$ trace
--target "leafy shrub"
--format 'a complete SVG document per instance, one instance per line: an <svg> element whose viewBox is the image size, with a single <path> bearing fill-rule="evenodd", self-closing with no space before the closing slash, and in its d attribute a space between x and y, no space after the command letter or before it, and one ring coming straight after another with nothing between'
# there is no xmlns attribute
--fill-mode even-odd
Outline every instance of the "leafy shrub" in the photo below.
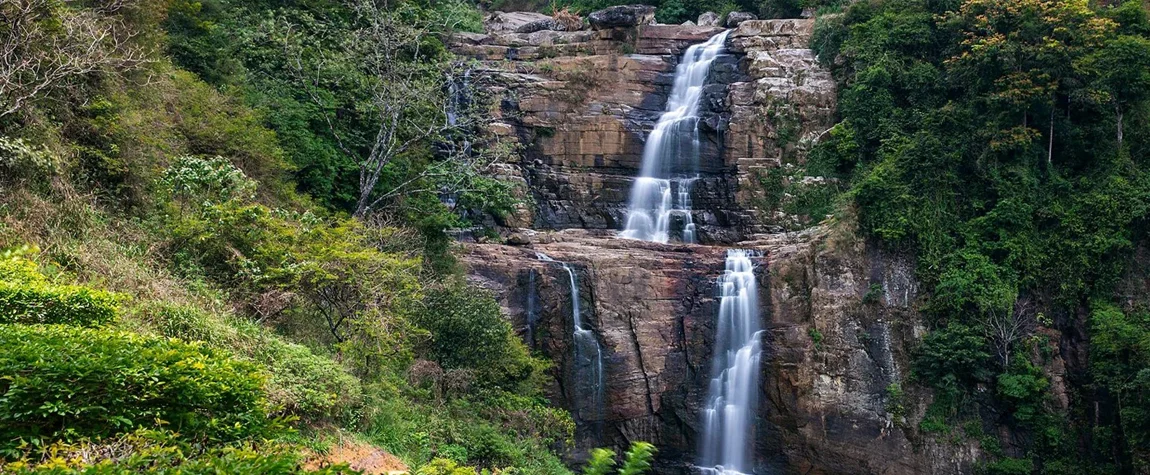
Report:
<svg viewBox="0 0 1150 475"><path fill-rule="evenodd" d="M305 470L301 465L301 458L293 447L276 443L245 443L205 449L188 443L172 432L141 429L121 436L98 441L86 440L75 443L56 442L40 452L0 467L4 473L48 473L62 475L82 474L123 475L138 473L175 473L193 475L237 474L242 475L311 473L326 474L357 473L344 466L339 466L312 471Z"/></svg>
<svg viewBox="0 0 1150 475"><path fill-rule="evenodd" d="M1046 395L1046 390L1050 385L1049 381L1043 374L1041 369L1022 358L1016 358L1007 372L998 375L997 382L998 394L1015 407L1014 417L1021 422L1030 422L1042 411L1042 403Z"/></svg>
<svg viewBox="0 0 1150 475"><path fill-rule="evenodd" d="M441 458L437 458L415 471L415 475L475 475L476 469L469 467L462 467L452 460Z"/></svg>
<svg viewBox="0 0 1150 475"><path fill-rule="evenodd" d="M1033 464L1030 459L1012 458L1006 458L985 464L982 468L981 472L989 475L1028 475L1034 472Z"/></svg>
<svg viewBox="0 0 1150 475"><path fill-rule="evenodd" d="M511 391L532 389L544 364L531 356L526 347L515 334L494 298L480 289L457 285L430 291L425 298L426 307L417 317L417 324L431 333L431 339L427 351L430 357L446 369L469 368L476 372L479 384L488 388L497 388Z"/></svg>
<svg viewBox="0 0 1150 475"><path fill-rule="evenodd" d="M241 358L252 361L267 369L269 376L266 389L271 403L285 412L309 421L337 418L344 414L357 410L362 404L362 390L359 381L334 360L314 353L305 346L289 342L258 325L242 319L211 315L195 307L165 304L155 304L144 309L144 320L156 331L164 336L193 341L203 341L205 345L232 352Z"/></svg>
<svg viewBox="0 0 1150 475"><path fill-rule="evenodd" d="M955 323L928 333L916 352L913 367L915 377L920 381L939 387L947 381L972 382L971 377L986 378L988 374L987 368L991 358L985 338L970 327Z"/></svg>
<svg viewBox="0 0 1150 475"><path fill-rule="evenodd" d="M120 296L109 292L76 285L62 285L50 283L39 271L35 262L18 255L0 256L0 324L11 323L38 324L67 324L83 326L98 326L115 319Z"/></svg>
<svg viewBox="0 0 1150 475"><path fill-rule="evenodd" d="M229 161L221 157L205 158L189 156L179 158L164 172L159 181L162 191L172 198L199 204L218 203L239 199L249 200L253 198L256 187L256 183L247 177Z"/></svg>
<svg viewBox="0 0 1150 475"><path fill-rule="evenodd" d="M263 387L266 377L252 364L235 360L202 344L144 337L133 333L55 325L43 326L3 325L0 329L0 381L0 450L10 451L24 442L43 444L49 441L111 436L155 425L172 428L191 440L230 441L272 434L279 423L270 419Z"/></svg>

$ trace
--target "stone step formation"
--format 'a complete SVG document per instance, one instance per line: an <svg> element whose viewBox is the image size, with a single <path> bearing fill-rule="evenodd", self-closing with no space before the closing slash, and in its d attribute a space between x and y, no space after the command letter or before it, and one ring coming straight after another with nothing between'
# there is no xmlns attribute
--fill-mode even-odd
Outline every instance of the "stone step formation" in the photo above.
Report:
<svg viewBox="0 0 1150 475"><path fill-rule="evenodd" d="M652 441L658 448L657 474L720 473L960 473L972 467L974 451L923 442L894 421L887 410L887 388L902 379L919 315L911 308L917 288L909 261L817 227L800 232L782 233L783 212L761 205L771 188L770 171L805 161L807 151L834 124L834 82L808 47L814 20L737 20L728 31L718 17L700 18L697 25L653 25L653 8L630 6L596 15L589 26L560 26L536 15L494 14L499 26L483 34L459 34L451 40L453 51L481 60L470 82L499 96L489 133L522 151L497 169L498 176L519 183L524 203L514 214L487 222L506 236L506 244L465 242L462 260L472 281L494 291L509 318L535 349L555 362L549 398L577 416L576 443L569 455L577 465L592 447L626 448L632 440ZM704 81L692 84L696 98L686 102L678 92L683 69L698 64L709 48ZM661 133L688 139L675 142L654 168L646 159ZM877 285L883 288L878 302L862 303ZM648 219L628 225L637 210ZM696 109L668 117L685 105Z"/></svg>

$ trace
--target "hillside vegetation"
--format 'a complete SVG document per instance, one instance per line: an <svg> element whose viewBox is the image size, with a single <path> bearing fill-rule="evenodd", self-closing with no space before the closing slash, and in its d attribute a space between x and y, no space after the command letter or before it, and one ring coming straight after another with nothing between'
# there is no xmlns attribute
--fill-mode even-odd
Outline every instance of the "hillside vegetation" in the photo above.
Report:
<svg viewBox="0 0 1150 475"><path fill-rule="evenodd" d="M1150 13L1141 1L1108 2L1023 0L883 1L856 2L841 14L819 18L813 45L839 81L839 122L812 156L807 173L837 177L846 192L843 202L857 218L861 232L889 248L917 255L917 274L930 293L925 305L931 329L918 350L914 365L915 383L934 389L934 402L918 430L948 437L979 440L992 459L985 469L992 473L1144 473L1150 466L1150 302L1145 295L1147 222L1150 201ZM1051 366L1055 356L1066 363L1066 381L1053 381Z"/></svg>
<svg viewBox="0 0 1150 475"><path fill-rule="evenodd" d="M447 71L460 66L442 46L444 33L477 25L478 11L464 3L249 2L0 0L0 348L0 467L6 472L87 473L291 473L321 465L327 452L345 443L372 444L396 455L418 473L569 473L559 459L574 430L570 417L542 397L543 372L550 364L528 353L489 294L467 287L452 259L446 229L465 225L465 209L495 213L512 202L502 184L481 175L496 152L457 149L469 120L449 108Z"/></svg>

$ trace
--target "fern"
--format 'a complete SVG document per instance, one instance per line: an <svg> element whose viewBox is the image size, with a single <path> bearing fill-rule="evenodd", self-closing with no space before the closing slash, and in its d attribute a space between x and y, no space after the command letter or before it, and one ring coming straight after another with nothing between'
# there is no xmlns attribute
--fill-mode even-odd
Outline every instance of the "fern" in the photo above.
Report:
<svg viewBox="0 0 1150 475"><path fill-rule="evenodd" d="M626 454L626 458L622 467L619 471L617 475L641 475L647 472L651 467L651 461L656 450L652 444L644 442L634 442Z"/></svg>
<svg viewBox="0 0 1150 475"><path fill-rule="evenodd" d="M616 462L615 459L615 452L611 450L602 448L597 448L592 451L590 460L584 470L582 475L609 475Z"/></svg>

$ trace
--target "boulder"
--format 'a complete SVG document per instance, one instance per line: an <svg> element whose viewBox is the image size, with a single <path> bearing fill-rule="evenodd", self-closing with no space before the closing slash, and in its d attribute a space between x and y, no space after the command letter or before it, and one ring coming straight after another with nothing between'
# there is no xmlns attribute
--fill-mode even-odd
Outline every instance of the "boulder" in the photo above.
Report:
<svg viewBox="0 0 1150 475"><path fill-rule="evenodd" d="M716 27L720 26L720 16L714 12L709 11L700 15L695 23L699 26L703 26Z"/></svg>
<svg viewBox="0 0 1150 475"><path fill-rule="evenodd" d="M536 20L525 23L517 27L514 31L517 33L534 33L539 31L554 30L558 30L558 23L553 19L548 17L543 19Z"/></svg>
<svg viewBox="0 0 1150 475"><path fill-rule="evenodd" d="M726 26L729 28L733 28L739 26L742 22L750 20L755 20L758 18L755 14L747 12L732 12L728 14L726 21Z"/></svg>
<svg viewBox="0 0 1150 475"><path fill-rule="evenodd" d="M591 13L588 17L591 27L596 30L624 27L631 27L650 24L654 22L655 7L647 5L623 5L611 7Z"/></svg>
<svg viewBox="0 0 1150 475"><path fill-rule="evenodd" d="M525 24L541 20L551 19L551 17L540 13L530 12L494 12L484 19L484 25L487 32L497 32L508 31L513 32Z"/></svg>
<svg viewBox="0 0 1150 475"><path fill-rule="evenodd" d="M695 22L689 20L687 21L682 23L681 26L697 26Z"/></svg>

